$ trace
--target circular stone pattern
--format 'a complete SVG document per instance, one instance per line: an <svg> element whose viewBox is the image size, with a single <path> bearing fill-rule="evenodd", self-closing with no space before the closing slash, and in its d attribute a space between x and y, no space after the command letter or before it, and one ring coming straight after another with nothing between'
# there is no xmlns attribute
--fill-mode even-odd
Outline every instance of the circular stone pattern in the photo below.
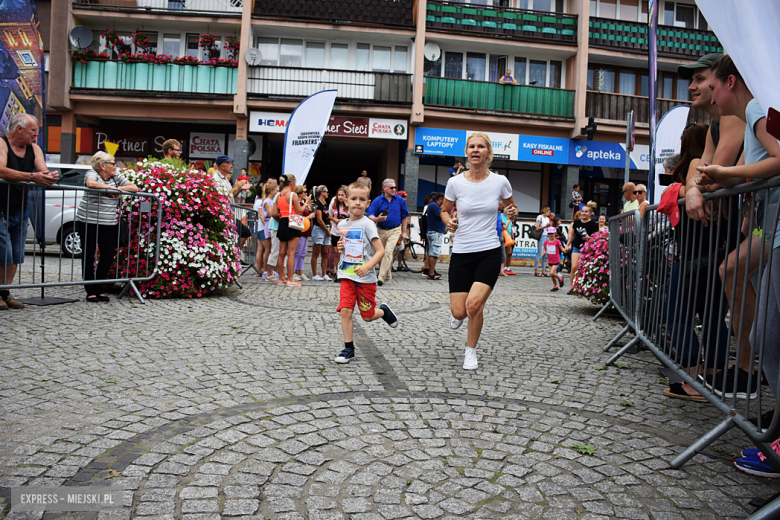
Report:
<svg viewBox="0 0 780 520"><path fill-rule="evenodd" d="M691 490L710 488L705 480L717 478L723 466L703 459L694 472L668 470L668 461L680 450L670 443L646 433L576 414L492 401L425 398L358 398L323 401L231 415L224 412L168 439L139 456L122 472L121 485L135 490L131 517L170 515L174 518L207 520L248 516L279 519L347 519L361 520L411 518L567 518L646 517L644 502L667 503L684 498L706 509L705 505L682 491L677 480L687 480ZM583 455L569 446L577 443L597 446L594 456Z"/></svg>

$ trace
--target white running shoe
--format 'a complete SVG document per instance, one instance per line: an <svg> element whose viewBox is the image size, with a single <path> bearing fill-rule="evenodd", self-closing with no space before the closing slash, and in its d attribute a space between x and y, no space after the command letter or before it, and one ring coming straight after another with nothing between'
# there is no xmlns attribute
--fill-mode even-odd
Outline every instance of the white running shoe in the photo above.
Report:
<svg viewBox="0 0 780 520"><path fill-rule="evenodd" d="M459 328L463 323L464 320L459 320L455 318L451 314L450 319L450 325L451 329L455 330Z"/></svg>
<svg viewBox="0 0 780 520"><path fill-rule="evenodd" d="M463 369L468 370L476 370L478 367L478 363L476 353L476 348L471 348L467 347L465 348Z"/></svg>
<svg viewBox="0 0 780 520"><path fill-rule="evenodd" d="M326 274L327 275L323 275L321 279L323 281L331 281L332 279Z"/></svg>
<svg viewBox="0 0 780 520"><path fill-rule="evenodd" d="M306 273L301 273L299 276L302 281L307 281L311 280L304 274Z"/></svg>
<svg viewBox="0 0 780 520"><path fill-rule="evenodd" d="M293 281L296 282L300 282L302 279L300 275L296 274L294 274L293 277Z"/></svg>
<svg viewBox="0 0 780 520"><path fill-rule="evenodd" d="M319 275L316 275L312 277L312 281L322 281L323 279L324 278Z"/></svg>

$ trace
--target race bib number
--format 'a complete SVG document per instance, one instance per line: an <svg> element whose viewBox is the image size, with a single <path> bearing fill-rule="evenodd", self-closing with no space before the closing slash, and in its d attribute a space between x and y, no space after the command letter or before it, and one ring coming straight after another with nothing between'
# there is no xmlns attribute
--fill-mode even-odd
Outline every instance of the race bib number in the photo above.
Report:
<svg viewBox="0 0 780 520"><path fill-rule="evenodd" d="M343 233L344 255L344 262L352 264L363 264L364 239L363 234L363 229L348 229L346 230L339 230Z"/></svg>

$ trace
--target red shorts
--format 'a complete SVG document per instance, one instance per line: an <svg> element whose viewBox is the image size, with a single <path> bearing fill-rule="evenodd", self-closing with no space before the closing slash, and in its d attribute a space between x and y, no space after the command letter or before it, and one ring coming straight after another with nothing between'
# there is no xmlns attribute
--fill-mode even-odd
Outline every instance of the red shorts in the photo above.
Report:
<svg viewBox="0 0 780 520"><path fill-rule="evenodd" d="M356 303L357 303L360 314L364 319L369 318L373 318L377 306L375 296L377 287L375 283L370 284L358 283L351 280L342 279L340 287L340 298L337 312L344 308L354 309Z"/></svg>

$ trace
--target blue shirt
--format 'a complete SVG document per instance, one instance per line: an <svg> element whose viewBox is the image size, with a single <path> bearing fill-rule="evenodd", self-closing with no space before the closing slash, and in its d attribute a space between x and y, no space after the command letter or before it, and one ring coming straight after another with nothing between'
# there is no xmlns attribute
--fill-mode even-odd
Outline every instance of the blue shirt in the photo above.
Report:
<svg viewBox="0 0 780 520"><path fill-rule="evenodd" d="M427 219L427 231L432 232L445 233L445 225L441 217L441 208L438 203L434 202L429 203L426 215Z"/></svg>
<svg viewBox="0 0 780 520"><path fill-rule="evenodd" d="M503 224L502 219L502 215L500 211L498 211L497 214L497 234L500 239L502 236Z"/></svg>
<svg viewBox="0 0 780 520"><path fill-rule="evenodd" d="M367 215L377 217L383 211L387 210L388 212L386 221L381 222L377 222L377 227L383 229L391 229L400 226L402 219L408 217L409 213L405 202L402 197L395 195L389 202L386 196L383 194L373 200L368 208Z"/></svg>
<svg viewBox="0 0 780 520"><path fill-rule="evenodd" d="M451 177L458 173L458 169L454 167L453 168L452 166L449 170L449 173Z"/></svg>

